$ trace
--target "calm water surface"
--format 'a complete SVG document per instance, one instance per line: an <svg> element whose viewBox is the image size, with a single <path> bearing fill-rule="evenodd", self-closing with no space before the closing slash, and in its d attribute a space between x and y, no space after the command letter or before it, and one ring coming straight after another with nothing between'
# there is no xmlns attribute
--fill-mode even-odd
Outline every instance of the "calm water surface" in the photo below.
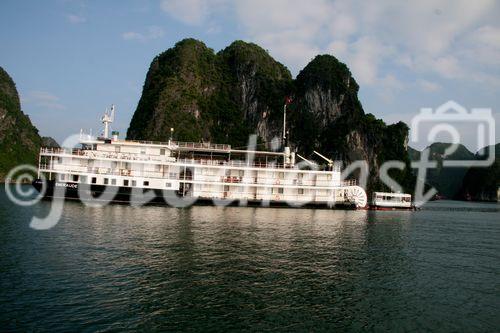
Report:
<svg viewBox="0 0 500 333"><path fill-rule="evenodd" d="M45 216L50 208L50 202L42 202L30 207L16 207L8 200L2 184L0 193L0 331L160 331L223 331L227 330L268 331L457 331L498 332L500 325L500 205L453 202L430 203L424 210L416 212L380 212L295 209L194 207L186 209L159 207L134 208L120 205L92 208L73 202L65 203L62 220L50 231L36 231L28 227L32 216Z"/></svg>

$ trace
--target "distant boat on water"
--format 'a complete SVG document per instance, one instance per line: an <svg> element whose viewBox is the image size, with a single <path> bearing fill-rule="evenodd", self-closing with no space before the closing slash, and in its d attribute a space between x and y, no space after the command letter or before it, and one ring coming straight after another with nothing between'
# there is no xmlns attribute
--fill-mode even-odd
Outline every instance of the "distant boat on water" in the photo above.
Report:
<svg viewBox="0 0 500 333"><path fill-rule="evenodd" d="M369 210L413 210L416 208L412 203L412 198L411 194L403 193L381 192L373 192L372 200L369 206Z"/></svg>

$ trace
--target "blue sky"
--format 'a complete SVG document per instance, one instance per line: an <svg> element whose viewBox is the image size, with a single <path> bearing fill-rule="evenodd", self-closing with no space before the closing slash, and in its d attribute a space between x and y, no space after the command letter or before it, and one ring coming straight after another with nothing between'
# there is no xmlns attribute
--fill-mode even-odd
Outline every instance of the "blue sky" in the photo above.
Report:
<svg viewBox="0 0 500 333"><path fill-rule="evenodd" d="M409 123L422 107L435 108L449 100L454 100L467 108L480 107L492 108L495 118L499 123L500 91L500 5L494 1L418 1L407 3L400 1L328 1L324 0L296 1L161 0L155 1L74 1L68 0L38 1L15 1L5 0L0 3L0 64L13 77L21 96L22 107L43 135L53 136L58 142L82 128L100 130L98 118L111 103L116 104L118 113L113 128L125 133L140 96L147 69L154 56L187 37L200 39L217 52L237 39L258 43L295 75L317 54L330 53L349 65L360 86L360 99L366 112L372 113L390 123L400 120ZM462 141L472 150L476 150L473 131L463 128ZM411 144L422 149L426 141Z"/></svg>

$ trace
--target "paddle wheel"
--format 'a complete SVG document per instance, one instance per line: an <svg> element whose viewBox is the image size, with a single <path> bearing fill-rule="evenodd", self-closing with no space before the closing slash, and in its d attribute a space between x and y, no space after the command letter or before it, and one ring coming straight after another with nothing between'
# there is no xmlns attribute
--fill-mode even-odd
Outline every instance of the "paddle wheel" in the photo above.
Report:
<svg viewBox="0 0 500 333"><path fill-rule="evenodd" d="M357 208L362 208L366 207L367 203L367 196L365 191L362 187L358 186L352 186L348 188L348 200L355 204Z"/></svg>

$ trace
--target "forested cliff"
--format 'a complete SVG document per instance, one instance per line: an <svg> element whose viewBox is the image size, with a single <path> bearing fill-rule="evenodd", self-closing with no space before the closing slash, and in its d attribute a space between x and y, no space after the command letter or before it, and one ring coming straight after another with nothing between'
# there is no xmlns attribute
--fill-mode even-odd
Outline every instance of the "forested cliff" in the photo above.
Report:
<svg viewBox="0 0 500 333"><path fill-rule="evenodd" d="M19 96L14 82L7 72L0 66L0 181L3 181L8 172L14 167L20 164L29 164L36 165L37 155L42 142L37 130L32 124L28 116L21 111Z"/></svg>

